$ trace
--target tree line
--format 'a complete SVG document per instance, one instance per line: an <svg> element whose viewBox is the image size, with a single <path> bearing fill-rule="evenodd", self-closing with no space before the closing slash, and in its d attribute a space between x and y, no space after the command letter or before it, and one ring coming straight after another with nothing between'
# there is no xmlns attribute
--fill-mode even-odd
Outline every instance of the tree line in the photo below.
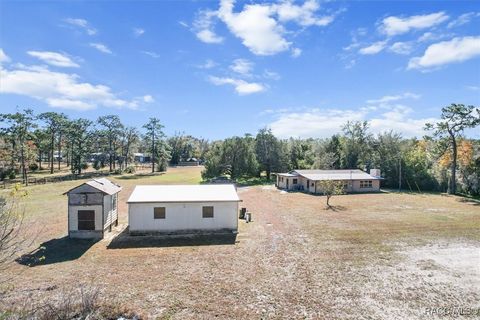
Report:
<svg viewBox="0 0 480 320"><path fill-rule="evenodd" d="M464 129L477 127L480 123L480 109L473 106L467 106L460 104L453 104L442 109L441 120L433 124L425 124L425 128L432 136L426 136L421 139L405 139L398 133L391 131L374 135L370 132L368 121L348 122L342 127L342 132L325 139L277 139L269 128L261 129L255 137L249 134L242 137L233 137L213 142L206 156L204 178L226 175L234 179L260 177L264 172L268 180L272 172L286 172L296 169L361 169L367 171L373 168L381 169L384 187L405 189L415 191L446 191L450 193L457 193L457 184L465 194L480 195L480 141L463 137Z"/></svg>
<svg viewBox="0 0 480 320"><path fill-rule="evenodd" d="M166 170L168 164L176 165L183 161L198 160L206 166L202 174L204 180L225 175L234 180L265 177L269 181L272 173L301 169L361 169L367 171L372 168L381 168L384 187L425 191L434 190L456 193L458 184L464 193L480 194L480 141L463 137L464 129L477 127L480 122L480 108L456 103L442 109L441 119L438 123L424 125L433 134L419 139L405 139L398 133L391 131L373 135L370 131L368 122L346 122L340 134L335 134L326 139L278 139L269 128L263 128L255 135L248 134L211 142L179 132L168 138L159 119L152 118L140 128L125 126L117 115L100 116L96 121L85 119L70 119L63 113L47 112L36 115L29 109L9 114L0 114L0 179L14 177L19 173L26 184L28 172L47 167L52 174L64 164L75 174L80 174L90 163L96 170L107 166L110 172L125 170L131 172L131 165L135 160L134 153L142 153L148 157L152 172Z"/></svg>

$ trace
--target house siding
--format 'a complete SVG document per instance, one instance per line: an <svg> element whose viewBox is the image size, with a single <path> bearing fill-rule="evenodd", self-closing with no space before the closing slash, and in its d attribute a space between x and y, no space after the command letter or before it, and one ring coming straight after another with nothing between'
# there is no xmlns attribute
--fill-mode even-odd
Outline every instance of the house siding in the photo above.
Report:
<svg viewBox="0 0 480 320"><path fill-rule="evenodd" d="M207 202L185 203L165 203L160 202L156 203L129 203L128 216L129 214L129 230L131 233L152 232L181 232L186 231L209 230L209 231L227 229L236 231L238 227L238 202ZM214 206L214 218L202 218L202 206ZM154 219L154 207L166 207L165 219Z"/></svg>

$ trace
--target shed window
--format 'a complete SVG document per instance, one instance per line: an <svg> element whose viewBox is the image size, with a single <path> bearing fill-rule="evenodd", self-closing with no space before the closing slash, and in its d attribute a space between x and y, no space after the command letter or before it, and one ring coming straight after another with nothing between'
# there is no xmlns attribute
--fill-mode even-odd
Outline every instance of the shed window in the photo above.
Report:
<svg viewBox="0 0 480 320"><path fill-rule="evenodd" d="M372 188L372 182L371 180L368 180L364 181L360 181L360 188Z"/></svg>
<svg viewBox="0 0 480 320"><path fill-rule="evenodd" d="M212 206L203 206L202 211L202 217L205 218L213 218L214 216L214 207Z"/></svg>
<svg viewBox="0 0 480 320"><path fill-rule="evenodd" d="M166 208L164 207L155 207L154 210L154 219L165 219L166 217Z"/></svg>
<svg viewBox="0 0 480 320"><path fill-rule="evenodd" d="M78 230L95 230L95 211L93 210L78 210Z"/></svg>
<svg viewBox="0 0 480 320"><path fill-rule="evenodd" d="M297 184L298 183L298 179L293 179L293 184Z"/></svg>

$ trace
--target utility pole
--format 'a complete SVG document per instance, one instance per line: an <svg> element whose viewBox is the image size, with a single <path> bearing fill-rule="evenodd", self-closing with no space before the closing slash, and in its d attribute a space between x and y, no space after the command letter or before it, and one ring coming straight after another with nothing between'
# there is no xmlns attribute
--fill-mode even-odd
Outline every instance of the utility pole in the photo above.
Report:
<svg viewBox="0 0 480 320"><path fill-rule="evenodd" d="M401 192L402 176L401 157L399 159L399 186L398 191Z"/></svg>

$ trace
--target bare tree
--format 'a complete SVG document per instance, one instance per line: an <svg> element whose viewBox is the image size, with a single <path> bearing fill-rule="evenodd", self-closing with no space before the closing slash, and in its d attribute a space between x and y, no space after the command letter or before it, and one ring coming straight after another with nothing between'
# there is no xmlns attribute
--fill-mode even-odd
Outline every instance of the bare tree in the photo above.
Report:
<svg viewBox="0 0 480 320"><path fill-rule="evenodd" d="M27 195L26 191L22 190L20 184L16 184L13 188L8 199L0 197L0 270L4 270L20 253L23 250L31 244L34 238L27 235L24 226L24 212L21 206L21 199Z"/></svg>

